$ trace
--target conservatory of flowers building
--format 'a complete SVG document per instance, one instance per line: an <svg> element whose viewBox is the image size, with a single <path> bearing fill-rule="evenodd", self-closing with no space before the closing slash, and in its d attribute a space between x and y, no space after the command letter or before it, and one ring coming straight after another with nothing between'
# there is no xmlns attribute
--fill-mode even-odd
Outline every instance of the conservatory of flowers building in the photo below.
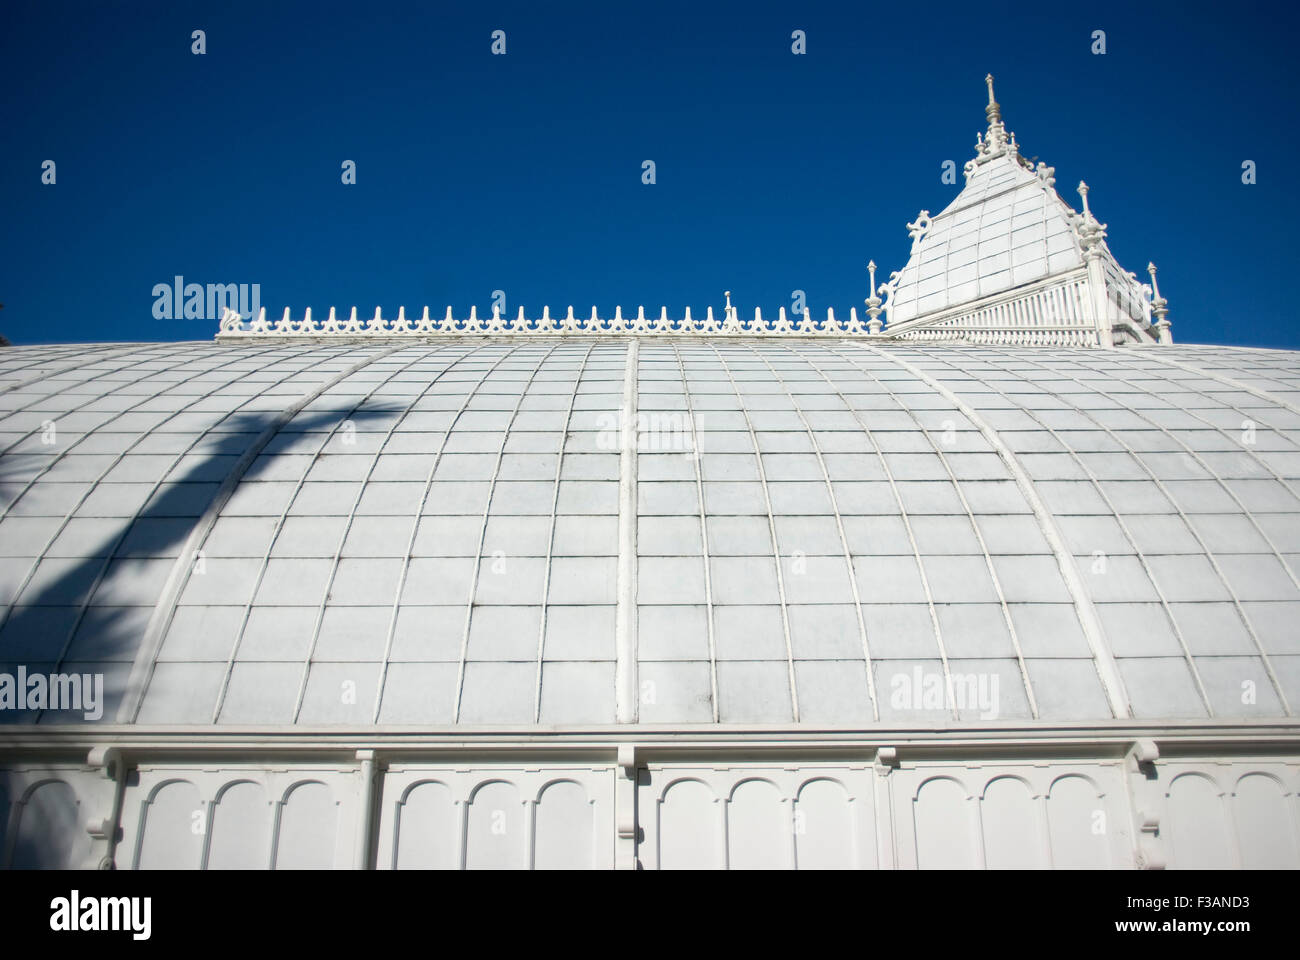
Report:
<svg viewBox="0 0 1300 960"><path fill-rule="evenodd" d="M18 347L0 352L0 866L153 868L1300 867L1300 353L1175 345L1153 266L1140 277L1117 264L1082 183L1080 212L1057 195L1053 168L1028 163L1004 125L989 77L987 120L960 192L941 213L916 216L908 260L848 313L740 315L728 297L699 316L646 312L396 316L226 316L214 342Z"/></svg>

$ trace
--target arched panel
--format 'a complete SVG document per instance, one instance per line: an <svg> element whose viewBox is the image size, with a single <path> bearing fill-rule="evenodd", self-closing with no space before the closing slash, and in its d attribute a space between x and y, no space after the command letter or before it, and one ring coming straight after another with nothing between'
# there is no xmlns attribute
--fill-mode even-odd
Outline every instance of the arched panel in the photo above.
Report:
<svg viewBox="0 0 1300 960"><path fill-rule="evenodd" d="M840 783L827 779L817 779L803 785L796 800L794 819L798 869L844 869L859 867L853 842L852 810L847 791Z"/></svg>
<svg viewBox="0 0 1300 960"><path fill-rule="evenodd" d="M570 781L560 781L547 786L538 801L535 817L534 864L537 869L594 869L593 832L593 807L585 789L577 783Z"/></svg>
<svg viewBox="0 0 1300 960"><path fill-rule="evenodd" d="M277 869L332 869L335 865L335 847L338 831L338 804L328 786L315 780L296 785L291 790L283 804L278 833L275 865Z"/></svg>
<svg viewBox="0 0 1300 960"><path fill-rule="evenodd" d="M1052 860L1051 865L1056 868L1081 869L1097 869L1109 866L1107 837L1111 826L1096 785L1083 776L1068 775L1056 780L1050 787L1047 811Z"/></svg>
<svg viewBox="0 0 1300 960"><path fill-rule="evenodd" d="M956 781L946 777L931 779L921 786L914 800L917 864L920 869L970 869L979 867L978 838L974 821L974 809L967 799L967 790Z"/></svg>
<svg viewBox="0 0 1300 960"><path fill-rule="evenodd" d="M10 800L10 795L7 784L0 780L0 868L4 868L7 849L7 843L8 825L11 811ZM6 776L0 773L0 777Z"/></svg>
<svg viewBox="0 0 1300 960"><path fill-rule="evenodd" d="M660 869L722 869L721 846L718 800L710 788L699 780L681 780L668 787L659 804Z"/></svg>
<svg viewBox="0 0 1300 960"><path fill-rule="evenodd" d="M16 869L69 869L79 867L89 848L89 837L80 823L79 802L72 787L64 781L55 780L42 783L29 793L20 810L11 865Z"/></svg>
<svg viewBox="0 0 1300 960"><path fill-rule="evenodd" d="M478 787L470 801L466 845L466 866L471 869L522 869L526 867L526 854L524 812L518 789L514 784L503 781L493 781Z"/></svg>
<svg viewBox="0 0 1300 960"><path fill-rule="evenodd" d="M1170 868L1195 869L1229 869L1235 866L1232 854L1224 805L1218 786L1207 778L1197 774L1185 774L1173 779L1167 794L1166 814L1161 830L1168 843L1168 860Z"/></svg>
<svg viewBox="0 0 1300 960"><path fill-rule="evenodd" d="M397 805L394 869L456 869L459 865L459 815L449 787L435 780L417 784L408 790L403 801Z"/></svg>
<svg viewBox="0 0 1300 960"><path fill-rule="evenodd" d="M790 842L792 826L789 812L778 789L768 781L755 779L742 782L733 789L727 812L729 866L734 869L780 869L792 867Z"/></svg>
<svg viewBox="0 0 1300 960"><path fill-rule="evenodd" d="M1286 796L1281 784L1273 777L1260 773L1249 773L1239 779L1235 788L1234 815L1241 856L1241 866L1250 869L1295 869L1300 866L1300 853L1297 849L1296 835Z"/></svg>
<svg viewBox="0 0 1300 960"><path fill-rule="evenodd" d="M261 785L247 781L239 781L229 786L220 794L213 813L207 865L209 869L268 869L270 858L271 824L272 807Z"/></svg>
<svg viewBox="0 0 1300 960"><path fill-rule="evenodd" d="M149 801L141 807L140 851L136 869L197 869L201 864L203 841L203 831L207 829L206 815L197 786L187 781L175 780L164 784L156 789Z"/></svg>
<svg viewBox="0 0 1300 960"><path fill-rule="evenodd" d="M1041 869L1049 865L1040 826L1037 805L1027 785L1017 777L1000 777L991 781L986 787L980 808L985 854L985 867L992 869Z"/></svg>

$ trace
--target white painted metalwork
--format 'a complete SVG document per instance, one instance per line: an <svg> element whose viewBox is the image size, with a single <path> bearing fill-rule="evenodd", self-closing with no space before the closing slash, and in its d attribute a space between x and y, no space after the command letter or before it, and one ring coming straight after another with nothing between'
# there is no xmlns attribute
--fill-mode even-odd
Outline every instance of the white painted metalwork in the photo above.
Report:
<svg viewBox="0 0 1300 960"><path fill-rule="evenodd" d="M708 644L710 664L710 686L713 721L719 722L719 699L717 669L717 654L715 632L715 617L710 560L708 513L705 501L701 463L702 451L690 383L678 344L672 343L672 349L682 383L687 421L691 432L691 452L692 468L699 507L698 515L700 526Z"/></svg>
<svg viewBox="0 0 1300 960"><path fill-rule="evenodd" d="M754 350L756 357L765 364L775 380L782 383L794 409L806 431L824 481L842 550L860 638L866 670L868 695L874 720L879 720L880 714L868 634L865 623L856 572L853 565L852 556L834 488L817 435L809 422L806 414L784 379L780 377L769 358ZM852 409L838 392L837 396L847 409Z"/></svg>
<svg viewBox="0 0 1300 960"><path fill-rule="evenodd" d="M900 492L892 468L876 441L872 438L871 447L877 458L891 491L891 495L897 507L919 575L943 673L945 688L951 688L952 678L949 657L935 603L928 573L925 568L924 556L917 543L911 519ZM872 432L870 425L860 410L850 403L846 405L869 438ZM821 368L815 360L809 359L809 365L833 387L835 383ZM950 712L954 719L959 718L955 705L950 705ZM871 376L870 371L863 371L867 376Z"/></svg>
<svg viewBox="0 0 1300 960"><path fill-rule="evenodd" d="M795 671L795 661L792 643L785 580L770 491L762 458L762 453L749 411L746 406L732 371L721 351L716 345L711 345L732 387L744 418L749 438L753 448L759 482L762 490L772 550L787 656L788 680L790 688L793 719L797 724L800 718L798 693Z"/></svg>

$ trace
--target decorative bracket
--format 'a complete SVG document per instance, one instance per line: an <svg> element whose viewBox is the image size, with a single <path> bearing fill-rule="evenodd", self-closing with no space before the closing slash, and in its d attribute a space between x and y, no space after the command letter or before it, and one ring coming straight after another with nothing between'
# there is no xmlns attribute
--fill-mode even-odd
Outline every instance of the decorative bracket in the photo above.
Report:
<svg viewBox="0 0 1300 960"><path fill-rule="evenodd" d="M897 747L883 746L878 748L875 756L874 767L877 773L882 776L887 776L898 767L899 761Z"/></svg>

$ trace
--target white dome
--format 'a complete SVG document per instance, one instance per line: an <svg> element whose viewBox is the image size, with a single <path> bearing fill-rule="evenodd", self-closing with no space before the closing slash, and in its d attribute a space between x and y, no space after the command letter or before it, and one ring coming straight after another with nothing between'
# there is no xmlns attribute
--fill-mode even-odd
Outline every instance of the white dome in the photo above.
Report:
<svg viewBox="0 0 1300 960"><path fill-rule="evenodd" d="M5 350L4 503L0 527L4 660L50 671L103 671L118 720L143 724L598 725L616 721L619 644L635 652L623 668L655 691L634 706L636 722L851 726L956 720L956 715L891 707L891 681L910 671L997 676L1002 720L1290 716L1300 699L1300 653L1292 626L1300 612L1300 459L1296 353L1196 347L1096 352L780 342L643 341L635 364L637 412L650 432L627 478L616 429L631 341L599 338L542 344L468 339L441 343L104 346L75 362L60 347ZM634 483L635 540L620 539L620 479ZM1256 684L1257 699L1242 703L1241 682ZM635 615L617 627L619 604ZM77 719L47 712L40 723Z"/></svg>

